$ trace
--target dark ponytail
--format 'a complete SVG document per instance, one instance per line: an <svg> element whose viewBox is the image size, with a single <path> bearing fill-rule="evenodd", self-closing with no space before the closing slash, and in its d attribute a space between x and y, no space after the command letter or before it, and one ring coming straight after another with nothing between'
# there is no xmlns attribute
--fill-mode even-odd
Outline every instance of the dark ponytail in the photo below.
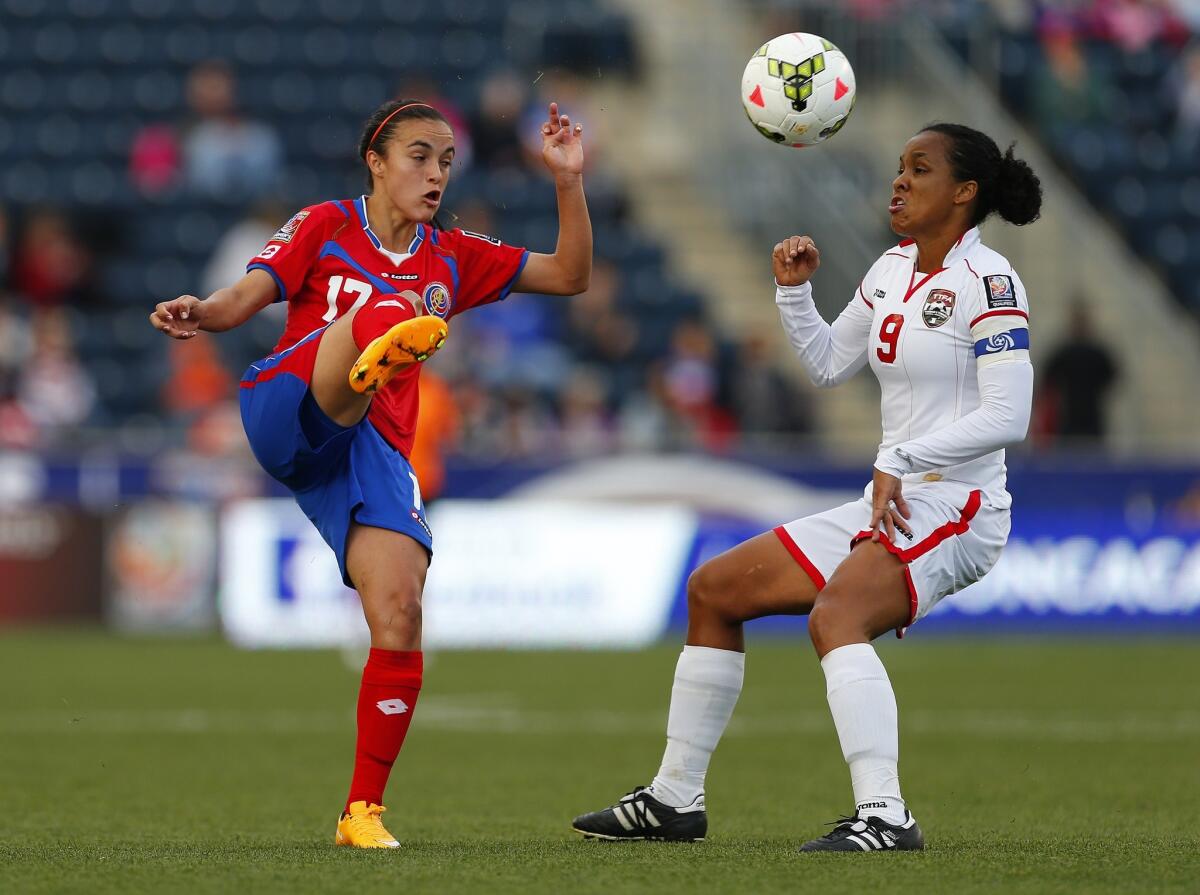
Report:
<svg viewBox="0 0 1200 895"><path fill-rule="evenodd" d="M364 124L359 143L359 157L365 162L368 151L373 150L381 155L386 154L386 146L393 136L398 125L403 121L417 119L437 121L448 124L446 118L435 108L417 99L403 98L385 102L374 111ZM368 192L374 185L369 169L367 175Z"/></svg>
<svg viewBox="0 0 1200 895"><path fill-rule="evenodd" d="M1014 157L1013 143L1002 156L996 143L984 133L962 125L946 123L934 123L923 128L921 132L934 132L946 136L950 143L948 156L955 179L961 182L973 180L979 185L972 216L972 225L978 225L994 212L1010 223L1020 226L1033 222L1040 216L1042 190L1039 178L1025 161Z"/></svg>

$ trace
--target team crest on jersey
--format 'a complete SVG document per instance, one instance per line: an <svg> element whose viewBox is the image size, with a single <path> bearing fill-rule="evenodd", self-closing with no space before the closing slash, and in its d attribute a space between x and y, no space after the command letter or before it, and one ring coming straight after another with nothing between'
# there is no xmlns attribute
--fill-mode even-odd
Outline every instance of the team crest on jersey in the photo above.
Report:
<svg viewBox="0 0 1200 895"><path fill-rule="evenodd" d="M444 319L448 316L452 301L450 293L446 286L439 282L433 282L426 286L423 295L424 308L428 314Z"/></svg>
<svg viewBox="0 0 1200 895"><path fill-rule="evenodd" d="M297 213L276 232L269 241L274 242L279 242L290 243L292 239L302 223L309 215L309 211L302 211Z"/></svg>
<svg viewBox="0 0 1200 895"><path fill-rule="evenodd" d="M1005 308L1017 308L1017 302L1012 277L1005 275L990 275L983 278L987 293L987 306L992 309Z"/></svg>
<svg viewBox="0 0 1200 895"><path fill-rule="evenodd" d="M956 299L956 294L947 290L935 289L929 292L926 298L922 312L922 317L926 325L931 328L939 327L952 317Z"/></svg>

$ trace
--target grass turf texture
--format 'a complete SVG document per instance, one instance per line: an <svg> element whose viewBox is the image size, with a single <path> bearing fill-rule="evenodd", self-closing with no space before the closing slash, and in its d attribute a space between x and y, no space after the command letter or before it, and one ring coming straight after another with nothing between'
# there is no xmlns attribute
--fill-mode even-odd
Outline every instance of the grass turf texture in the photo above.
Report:
<svg viewBox="0 0 1200 895"><path fill-rule="evenodd" d="M752 641L743 696L709 773L710 840L698 845L584 842L567 829L571 818L649 780L660 756L676 646L635 653L445 653L431 656L415 723L389 789L387 822L404 846L394 853L334 849L330 842L351 766L357 676L338 653L241 653L214 641L131 641L91 632L0 632L0 892L343 892L359 890L421 892L889 892L1195 892L1200 890L1196 806L1200 796L1200 651L1193 642L910 641L881 645L901 704L901 779L930 843L924 854L799 855L794 847L852 805L847 776L825 702L822 675L805 642Z"/></svg>

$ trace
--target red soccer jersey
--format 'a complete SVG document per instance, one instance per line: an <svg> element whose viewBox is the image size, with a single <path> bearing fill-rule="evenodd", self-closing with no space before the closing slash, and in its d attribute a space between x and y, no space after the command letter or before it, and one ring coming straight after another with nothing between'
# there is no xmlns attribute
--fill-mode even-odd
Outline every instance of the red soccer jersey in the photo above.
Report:
<svg viewBox="0 0 1200 895"><path fill-rule="evenodd" d="M380 293L390 293L413 302L417 315L430 314L446 319L470 308L506 298L528 260L528 250L503 244L497 239L463 230L441 231L420 223L406 254L388 253L371 229L365 212L365 198L331 201L303 209L287 222L246 269L262 268L276 280L281 299L289 302L285 330L274 350L280 352ZM407 457L411 452L418 409L418 382L420 364L398 373L374 399L367 417L385 439Z"/></svg>

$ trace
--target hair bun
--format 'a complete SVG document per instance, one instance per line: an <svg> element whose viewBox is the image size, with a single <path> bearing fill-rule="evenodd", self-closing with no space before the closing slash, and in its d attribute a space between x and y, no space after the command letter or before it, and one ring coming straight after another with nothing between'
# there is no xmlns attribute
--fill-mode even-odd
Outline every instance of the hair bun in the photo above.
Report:
<svg viewBox="0 0 1200 895"><path fill-rule="evenodd" d="M1013 143L1003 155L997 180L996 210L1005 221L1020 226L1031 223L1039 217L1042 203L1042 187L1039 179L1027 162L1015 157Z"/></svg>

